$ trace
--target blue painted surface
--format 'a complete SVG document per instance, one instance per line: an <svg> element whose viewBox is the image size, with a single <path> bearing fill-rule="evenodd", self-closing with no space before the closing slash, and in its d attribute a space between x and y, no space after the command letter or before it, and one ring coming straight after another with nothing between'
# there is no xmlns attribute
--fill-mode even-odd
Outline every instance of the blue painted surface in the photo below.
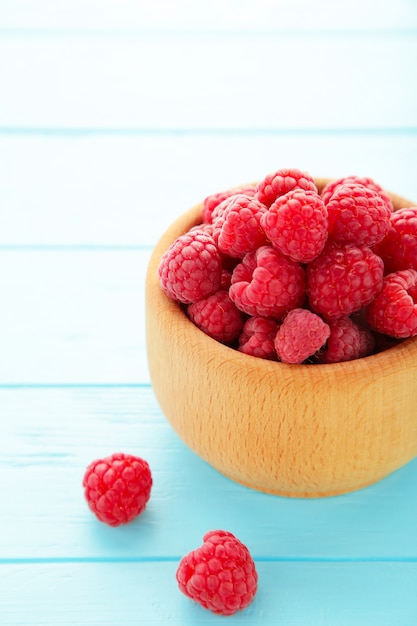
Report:
<svg viewBox="0 0 417 626"><path fill-rule="evenodd" d="M417 113L416 96L417 4L412 0L392 2L352 1L342 19L336 2L222 2L161 2L158 9L150 1L114 3L110 0L65 2L6 0L0 4L0 442L0 623L5 626L183 624L218 624L221 619L192 604L176 589L175 570L181 556L198 545L208 528L227 528L248 545L258 565L260 585L255 602L245 612L227 619L228 623L304 626L415 626L417 622L417 459L374 486L344 496L312 500L285 499L251 491L221 476L186 447L166 423L153 395L146 362L144 322L144 278L151 250L161 233L178 215L210 193L258 178L279 167L297 166L317 176L368 175L393 191L417 201ZM88 462L119 449L147 457L155 477L152 497L144 514L128 526L113 529L97 522L83 500L81 479Z"/></svg>

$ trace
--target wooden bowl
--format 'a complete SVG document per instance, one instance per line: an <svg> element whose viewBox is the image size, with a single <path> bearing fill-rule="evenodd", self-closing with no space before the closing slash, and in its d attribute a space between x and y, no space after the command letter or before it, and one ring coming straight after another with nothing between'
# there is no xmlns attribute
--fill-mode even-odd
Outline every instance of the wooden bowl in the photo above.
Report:
<svg viewBox="0 0 417 626"><path fill-rule="evenodd" d="M383 352L361 359L336 364L290 365L245 355L208 337L188 319L178 304L168 299L159 286L157 270L162 254L177 237L201 221L201 204L184 214L171 225L159 241L151 256L146 279L146 326L148 363L155 395L165 416L181 439L198 455L220 472L236 482L261 491L284 496L305 497L331 496L363 488L385 477L417 456L417 410L414 393L417 388L417 338L410 339ZM392 194L395 208L411 206L412 202ZM316 179L320 190L328 179Z"/></svg>

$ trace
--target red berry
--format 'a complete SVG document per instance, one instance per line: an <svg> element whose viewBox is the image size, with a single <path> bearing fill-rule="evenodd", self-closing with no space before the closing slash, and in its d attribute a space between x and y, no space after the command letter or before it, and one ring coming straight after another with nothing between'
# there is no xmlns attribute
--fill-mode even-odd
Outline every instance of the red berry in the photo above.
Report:
<svg viewBox="0 0 417 626"><path fill-rule="evenodd" d="M243 313L234 305L229 296L228 291L224 290L220 290L212 295L195 303L188 305L187 309L187 313L192 322L208 335L218 341L225 343L230 343L238 337L243 326L244 320Z"/></svg>
<svg viewBox="0 0 417 626"><path fill-rule="evenodd" d="M221 282L220 289L223 290L229 290L231 283L232 272L227 269L222 269L221 276Z"/></svg>
<svg viewBox="0 0 417 626"><path fill-rule="evenodd" d="M373 351L375 343L372 333L367 329L356 324L351 318L347 317L329 322L330 334L328 338L325 350L321 352L318 360L321 363L330 363L341 362L361 358L370 355Z"/></svg>
<svg viewBox="0 0 417 626"><path fill-rule="evenodd" d="M225 190L225 191L216 193L206 197L203 202L202 213L202 218L203 222L207 223L211 223L212 221L214 211L221 202L225 200L238 193L243 193L248 196L255 196L255 185L245 185L237 188Z"/></svg>
<svg viewBox="0 0 417 626"><path fill-rule="evenodd" d="M327 203L329 239L341 243L353 243L359 246L363 245L372 246L381 241L389 230L391 211L384 200L377 192L362 185L351 183L339 184Z"/></svg>
<svg viewBox="0 0 417 626"><path fill-rule="evenodd" d="M149 465L145 460L133 455L121 453L116 453L101 459L95 460L86 469L83 480L84 493L89 507L99 520L111 526L115 526L128 523L143 512L150 497L152 485L152 477Z"/></svg>
<svg viewBox="0 0 417 626"><path fill-rule="evenodd" d="M279 360L285 363L292 364L301 364L323 347L330 333L329 325L323 321L322 318L307 309L299 308L290 311L279 328L274 341Z"/></svg>
<svg viewBox="0 0 417 626"><path fill-rule="evenodd" d="M198 224L190 228L188 232L192 233L193 232L198 231L203 232L207 234L212 236L213 234L213 224L211 223L203 223L205 222Z"/></svg>
<svg viewBox="0 0 417 626"><path fill-rule="evenodd" d="M273 247L277 249L280 253L297 262L308 263L318 256L322 251L327 239L327 228L328 224L326 207L317 192L296 189L289 192L275 200L267 212L262 214L260 221L265 232Z"/></svg>
<svg viewBox="0 0 417 626"><path fill-rule="evenodd" d="M262 246L252 253L248 253L234 269L232 275L232 284L229 290L230 298L240 310L250 315L255 315L280 319L291 309L299 306L303 303L305 295L305 273L301 265L284 257L270 245Z"/></svg>
<svg viewBox="0 0 417 626"><path fill-rule="evenodd" d="M385 275L399 270L412 269L417 270L417 207L411 207L400 209L391 213L389 229L385 237L375 248L375 252L381 256L384 262Z"/></svg>
<svg viewBox="0 0 417 626"><path fill-rule="evenodd" d="M321 196L325 204L327 204L333 194L340 185L347 184L359 184L369 189L378 193L385 202L389 210L392 211L393 207L392 201L390 195L377 183L372 178L366 177L361 177L352 175L336 179L329 182L321 191Z"/></svg>
<svg viewBox="0 0 417 626"><path fill-rule="evenodd" d="M159 264L158 273L161 287L170 298L186 304L195 302L216 292L220 288L222 267L220 255L212 237L208 234L199 230L195 230L187 233L177 238L163 255Z"/></svg>
<svg viewBox="0 0 417 626"><path fill-rule="evenodd" d="M203 539L203 545L192 551L181 559L176 574L177 583L181 592L215 614L226 615L232 615L248 606L256 596L258 577L254 561L247 547L236 538L232 533L222 530L207 532Z"/></svg>
<svg viewBox="0 0 417 626"><path fill-rule="evenodd" d="M238 340L238 350L246 354L270 360L277 360L277 355L275 350L274 341L279 325L277 321L272 319L258 316L253 316L246 320Z"/></svg>
<svg viewBox="0 0 417 626"><path fill-rule="evenodd" d="M313 178L310 174L303 172L295 168L283 168L269 174L261 181L257 184L255 197L263 204L269 208L277 198L295 189L309 190L317 192L317 188Z"/></svg>
<svg viewBox="0 0 417 626"><path fill-rule="evenodd" d="M347 316L369 304L382 287L383 277L383 260L367 246L359 247L352 244L340 245L332 242L327 244L322 254L307 266L307 291L311 309L321 315L327 320L332 320Z"/></svg>
<svg viewBox="0 0 417 626"><path fill-rule="evenodd" d="M262 214L267 211L266 207L256 200L248 196L242 194L240 195L235 195L222 203L223 209L222 214L214 220L213 239L217 244L220 252L234 258L242 258L246 253L254 251L260 246L266 244L266 236L260 224Z"/></svg>
<svg viewBox="0 0 417 626"><path fill-rule="evenodd" d="M378 293L374 299L369 305L366 313L368 321L372 328L379 332L395 338L407 338L417 335L417 271L413 269L408 269L388 274L384 279L382 290Z"/></svg>

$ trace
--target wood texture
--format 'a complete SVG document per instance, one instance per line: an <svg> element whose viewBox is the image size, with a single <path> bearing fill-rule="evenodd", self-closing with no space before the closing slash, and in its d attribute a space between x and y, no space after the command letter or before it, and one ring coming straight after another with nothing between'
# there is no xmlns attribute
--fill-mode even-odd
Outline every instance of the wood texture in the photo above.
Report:
<svg viewBox="0 0 417 626"><path fill-rule="evenodd" d="M283 364L257 359L240 353L211 339L192 324L178 305L167 298L160 288L156 271L162 254L176 238L201 219L201 204L180 218L169 228L156 247L150 261L146 281L147 352L152 383L161 408L176 431L191 448L225 475L248 486L279 495L309 497L334 495L362 488L379 480L417 456L417 428L413 391L417 386L417 339L411 339L387 351L362 359L342 363L312 366ZM393 195L394 208L413 205L412 201ZM325 181L320 180L316 182L321 189Z"/></svg>

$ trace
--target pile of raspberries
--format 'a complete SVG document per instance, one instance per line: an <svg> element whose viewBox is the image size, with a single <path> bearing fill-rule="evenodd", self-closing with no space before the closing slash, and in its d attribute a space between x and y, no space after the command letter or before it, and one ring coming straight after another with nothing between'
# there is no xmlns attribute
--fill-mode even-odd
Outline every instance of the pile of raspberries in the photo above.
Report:
<svg viewBox="0 0 417 626"><path fill-rule="evenodd" d="M312 175L294 168L285 168L271 173L258 183L210 195L202 203L201 223L177 238L163 255L158 268L159 283L166 295L180 304L191 321L210 337L249 355L291 364L333 363L361 358L381 351L417 334L417 206L394 210L391 196L371 178L350 176L331 181L319 190Z"/></svg>

